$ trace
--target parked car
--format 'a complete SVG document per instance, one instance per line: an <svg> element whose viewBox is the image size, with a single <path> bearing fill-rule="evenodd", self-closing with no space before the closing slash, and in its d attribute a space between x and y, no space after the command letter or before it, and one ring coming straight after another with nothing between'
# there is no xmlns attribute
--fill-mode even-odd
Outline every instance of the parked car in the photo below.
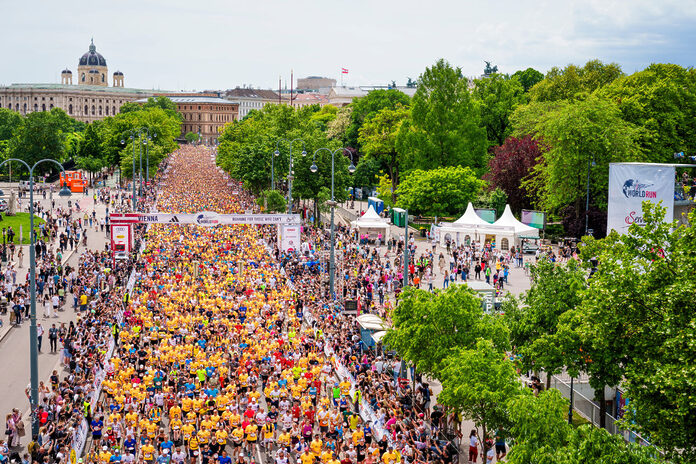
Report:
<svg viewBox="0 0 696 464"><path fill-rule="evenodd" d="M537 241L523 240L521 248L522 248L522 252L525 254L535 254L540 247Z"/></svg>
<svg viewBox="0 0 696 464"><path fill-rule="evenodd" d="M2 199L0 199L0 212L5 212L8 208L8 203L6 200Z"/></svg>

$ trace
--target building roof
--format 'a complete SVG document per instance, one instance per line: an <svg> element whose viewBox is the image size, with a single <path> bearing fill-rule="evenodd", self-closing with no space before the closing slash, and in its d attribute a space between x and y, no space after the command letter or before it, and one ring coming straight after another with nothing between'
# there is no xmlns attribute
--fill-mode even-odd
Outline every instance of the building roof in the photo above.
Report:
<svg viewBox="0 0 696 464"><path fill-rule="evenodd" d="M109 93L136 94L147 95L151 95L156 92L159 93L164 93L167 91L119 87L111 87L91 85L74 85L49 83L45 84L15 83L8 86L0 87L0 89L17 89L58 91L62 90L69 91L91 91Z"/></svg>
<svg viewBox="0 0 696 464"><path fill-rule="evenodd" d="M100 54L97 51L92 39L88 52L82 55L79 61L79 66L87 65L90 66L107 66L105 58Z"/></svg>
<svg viewBox="0 0 696 464"><path fill-rule="evenodd" d="M231 101L216 97L204 96L165 96L175 103L182 104L192 103L191 104L205 103L225 105L233 105L238 104ZM146 103L148 99L141 99L136 101L139 103Z"/></svg>
<svg viewBox="0 0 696 464"><path fill-rule="evenodd" d="M306 103L306 102L319 104L324 103L328 103L328 98L326 95L315 93L301 93L293 96L293 102L296 103ZM283 100L290 100L288 98Z"/></svg>
<svg viewBox="0 0 696 464"><path fill-rule="evenodd" d="M229 89L225 91L225 97L228 98L232 97L249 98L254 98L266 100L278 100L278 94L271 90L256 89L246 88L237 88L233 89Z"/></svg>

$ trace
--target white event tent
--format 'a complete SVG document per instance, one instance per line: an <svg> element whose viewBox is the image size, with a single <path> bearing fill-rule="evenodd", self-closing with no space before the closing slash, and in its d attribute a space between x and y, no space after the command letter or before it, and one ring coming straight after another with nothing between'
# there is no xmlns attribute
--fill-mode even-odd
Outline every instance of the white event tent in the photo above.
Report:
<svg viewBox="0 0 696 464"><path fill-rule="evenodd" d="M351 228L356 229L362 234L368 234L371 238L376 238L378 233L382 233L382 241L387 239L390 226L388 222L377 214L373 206L371 204L364 215L353 221L351 221Z"/></svg>
<svg viewBox="0 0 696 464"><path fill-rule="evenodd" d="M506 205L504 212L495 223L490 224L479 217L475 211L473 205L469 203L465 212L462 217L452 223L443 223L439 233L441 245L445 246L448 239L456 245L474 241L481 244L493 241L498 249L508 250L513 246L519 247L522 237L538 237L538 229L524 224L519 221L513 216L510 207Z"/></svg>

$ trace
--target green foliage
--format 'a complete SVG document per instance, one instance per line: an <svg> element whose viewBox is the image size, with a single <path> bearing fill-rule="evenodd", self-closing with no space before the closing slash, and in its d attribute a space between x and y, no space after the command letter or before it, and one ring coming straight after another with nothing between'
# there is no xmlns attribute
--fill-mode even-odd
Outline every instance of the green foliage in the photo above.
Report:
<svg viewBox="0 0 696 464"><path fill-rule="evenodd" d="M273 167L276 183L280 186L288 172L290 147L289 140L298 139L292 147L294 179L293 184L293 197L316 199L322 187L331 188L331 155L325 149L316 154L317 173L312 173L310 167L313 161L313 153L318 149L324 147L336 150L337 142L328 140L325 133L312 117L321 112L314 108L300 111L285 105L267 105L262 110L254 112L245 119L226 126L219 140L218 156L217 163L231 174L233 178L243 181L253 192L257 193L267 188L271 180L271 158L277 147L280 155L273 158ZM339 152L335 158L335 199L340 202L347 198L346 189L350 183L350 177L347 170L349 163L347 156ZM301 156L303 145L307 152L307 156Z"/></svg>
<svg viewBox="0 0 696 464"><path fill-rule="evenodd" d="M350 123L345 129L343 140L345 146L352 147L357 149L362 153L362 148L359 139L360 129L364 123L369 120L381 110L386 108L390 109L394 109L398 107L408 107L410 104L410 99L407 95L400 91L395 89L379 89L370 92L365 96L359 99L355 99L351 105L352 109L349 114L350 118Z"/></svg>
<svg viewBox="0 0 696 464"><path fill-rule="evenodd" d="M582 293L587 286L586 279L587 271L580 267L574 259L564 265L553 263L547 260L541 260L531 267L531 276L534 284L523 296L524 305L512 304L506 307L505 314L506 324L510 330L512 342L522 356L522 363L526 369L543 369L548 373L555 373L569 364L564 356L565 348L554 339L560 316L568 311L576 309L582 302ZM516 303L514 299L510 303Z"/></svg>
<svg viewBox="0 0 696 464"><path fill-rule="evenodd" d="M120 108L120 113L138 112L142 110L155 109L160 109L170 116L180 118L179 114L178 114L176 105L172 100L165 96L158 96L156 97L149 97L146 103L142 104L132 102L128 102Z"/></svg>
<svg viewBox="0 0 696 464"><path fill-rule="evenodd" d="M334 119L328 122L327 123L327 128L326 132L329 139L340 141L345 139L345 135L348 128L351 124L351 121L353 108L351 105L338 109ZM348 144L346 145L350 146L352 145Z"/></svg>
<svg viewBox="0 0 696 464"><path fill-rule="evenodd" d="M487 147L486 132L480 120L480 113L468 90L468 80L462 76L461 68L454 68L442 58L434 65L426 69L419 79L419 85L412 101L411 120L402 123L397 140L397 151L405 156L405 161L409 168L425 170L449 166L468 166L478 173L485 168L487 161Z"/></svg>
<svg viewBox="0 0 696 464"><path fill-rule="evenodd" d="M518 80L523 87L525 92L527 92L536 84L544 79L544 75L538 71L530 67L523 71L519 70L512 75L513 78Z"/></svg>
<svg viewBox="0 0 696 464"><path fill-rule="evenodd" d="M22 124L15 129L13 138L9 144L8 151L9 157L21 159L31 166L41 159L52 159L61 161L64 150L65 133L61 129L62 121L50 112L32 112L25 117ZM58 169L53 163L43 163L34 171L38 174ZM25 172L26 168L15 165L14 170Z"/></svg>
<svg viewBox="0 0 696 464"><path fill-rule="evenodd" d="M519 137L531 134L548 148L542 155L540 162L534 166L530 175L524 183L525 187L537 194L541 209L554 211L570 204L575 205L577 215L584 209L588 163L594 158L596 165L592 171L590 187L593 202L601 208L606 208L608 181L608 163L618 161L638 161L643 158L637 143L639 129L623 120L616 104L590 95L587 99L572 102L534 103L518 108L511 118Z"/></svg>
<svg viewBox="0 0 696 464"><path fill-rule="evenodd" d="M190 131L186 133L184 137L189 143L193 143L198 141L200 140L200 136L196 133Z"/></svg>
<svg viewBox="0 0 696 464"><path fill-rule="evenodd" d="M387 171L392 182L392 204L395 200L396 191L399 181L399 174L402 163L396 148L396 138L401 125L409 116L409 111L405 106L398 105L394 108L384 108L380 110L364 123L360 129L359 141L364 155L369 158L377 161Z"/></svg>
<svg viewBox="0 0 696 464"><path fill-rule="evenodd" d="M285 197L277 190L265 190L261 192L261 195L257 199L257 204L260 206L265 207L267 211L274 212L287 212L287 203Z"/></svg>
<svg viewBox="0 0 696 464"><path fill-rule="evenodd" d="M518 105L526 103L527 99L523 86L517 79L513 79L506 75L498 74L493 74L488 77L475 80L475 85L472 94L474 101L479 105L481 123L486 129L488 142L492 145L502 145L511 132L509 121L509 116Z"/></svg>
<svg viewBox="0 0 696 464"><path fill-rule="evenodd" d="M569 405L567 400L563 398L558 390L553 389L540 392L538 397L531 395L518 395L508 400L507 405L512 426L510 431L515 438L515 445L511 447L507 459L511 464L550 463L554 462L549 459L556 451L565 446L570 435L573 431L566 418Z"/></svg>
<svg viewBox="0 0 696 464"><path fill-rule="evenodd" d="M318 110L309 117L311 121L314 121L322 130L326 131L328 126L337 116L338 112L338 108L332 105L325 105L319 109L317 104Z"/></svg>
<svg viewBox="0 0 696 464"><path fill-rule="evenodd" d="M398 305L394 308L391 315L393 326L387 333L384 343L397 351L406 360L415 365L418 371L442 380L441 375L445 366L445 358L456 349L470 349L475 347L477 340L481 338L493 341L497 349L504 350L508 345L508 331L498 316L484 313L481 299L465 285L452 285L446 290L433 293L408 286L401 295Z"/></svg>
<svg viewBox="0 0 696 464"><path fill-rule="evenodd" d="M594 91L608 84L621 77L623 73L619 65L615 63L605 64L598 60L590 60L582 68L572 64L562 69L555 67L551 68L544 79L539 82L529 90L530 100L534 102L550 102L566 100L584 99Z"/></svg>
<svg viewBox="0 0 696 464"><path fill-rule="evenodd" d="M0 108L0 141L6 141L11 139L15 130L17 130L22 124L22 118L19 113L5 108Z"/></svg>
<svg viewBox="0 0 696 464"><path fill-rule="evenodd" d="M693 273L696 263L696 232L692 226L663 223L665 209L643 202L644 227L632 224L628 234L619 236L615 233L602 240L591 240L582 252L583 257L596 256L599 262L598 268L583 299L581 310L566 326L582 341L584 350L593 362L587 366L591 376L612 374L605 384L612 385L612 379L621 380L625 396L630 399L626 425L649 437L652 443L666 451L669 457L681 457L687 463L696 460L696 444L692 441L696 433L696 397L693 383L696 376L696 321L693 308L696 289ZM696 213L692 210L688 218L690 225L696 222Z"/></svg>
<svg viewBox="0 0 696 464"><path fill-rule="evenodd" d="M652 447L644 447L632 443L628 444L619 436L611 435L605 430L586 425L574 428L567 423L568 403L556 389L543 392L537 397L530 395L518 395L508 402L509 415L513 425L511 430L516 441L506 458L512 464L525 464L529 463L548 464L560 463L565 464L593 463L616 464L656 464L665 462Z"/></svg>
<svg viewBox="0 0 696 464"><path fill-rule="evenodd" d="M684 152L691 155L696 154L696 133L693 122L696 118L696 70L671 64L653 64L644 70L618 79L598 91L599 95L616 103L625 120L643 129L640 135L639 142L647 161L661 163L673 163L673 153Z"/></svg>
<svg viewBox="0 0 696 464"><path fill-rule="evenodd" d="M477 426L482 428L482 441L489 436L489 431L496 429L508 429L510 425L506 402L522 394L532 394L527 390L523 390L515 369L510 360L498 349L492 341L483 339L476 341L474 348L459 348L452 351L443 362L445 366L440 375L443 390L438 396L438 402L462 412L463 416L473 421Z"/></svg>
<svg viewBox="0 0 696 464"><path fill-rule="evenodd" d="M384 201L386 207L390 208L394 206L394 202L392 202L393 184L388 174L380 172L377 176L377 196Z"/></svg>
<svg viewBox="0 0 696 464"><path fill-rule="evenodd" d="M415 170L410 172L404 177L397 190L398 197L397 206L408 209L411 213L435 216L444 216L457 214L465 210L468 203L475 199L484 186L484 182L478 178L469 167L446 167L427 171Z"/></svg>
<svg viewBox="0 0 696 464"><path fill-rule="evenodd" d="M352 185L359 187L371 187L376 185L378 181L377 176L380 171L380 167L379 163L376 159L369 157L362 157L358 163L355 172L353 176Z"/></svg>

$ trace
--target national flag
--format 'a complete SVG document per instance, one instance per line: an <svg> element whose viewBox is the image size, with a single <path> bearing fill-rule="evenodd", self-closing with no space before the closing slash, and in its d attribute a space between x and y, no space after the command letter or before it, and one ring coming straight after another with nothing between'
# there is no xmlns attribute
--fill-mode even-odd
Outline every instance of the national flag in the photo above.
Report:
<svg viewBox="0 0 696 464"><path fill-rule="evenodd" d="M341 67L342 71L341 70L342 74L348 74L348 72L349 72L347 68L342 68Z"/></svg>

